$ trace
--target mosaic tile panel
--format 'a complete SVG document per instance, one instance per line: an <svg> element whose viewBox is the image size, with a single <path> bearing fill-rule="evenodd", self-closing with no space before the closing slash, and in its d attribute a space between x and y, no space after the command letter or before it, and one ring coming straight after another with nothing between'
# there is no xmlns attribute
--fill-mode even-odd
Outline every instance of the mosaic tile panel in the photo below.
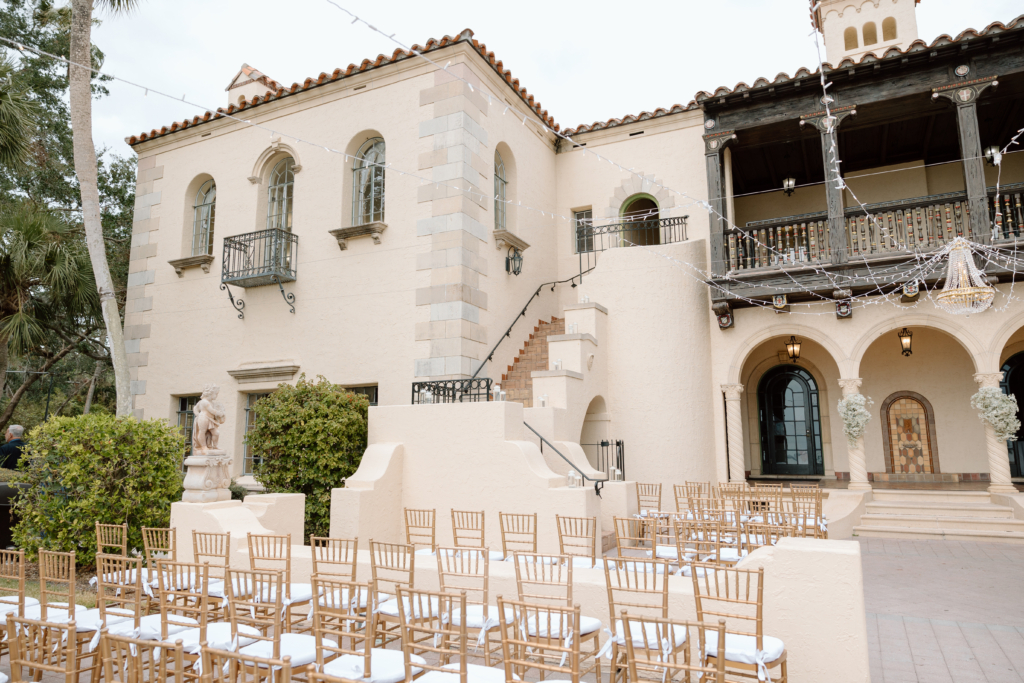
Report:
<svg viewBox="0 0 1024 683"><path fill-rule="evenodd" d="M902 397L892 403L888 410L890 454L892 461L892 474L928 474L933 472L927 415L924 405L915 399L908 397Z"/></svg>

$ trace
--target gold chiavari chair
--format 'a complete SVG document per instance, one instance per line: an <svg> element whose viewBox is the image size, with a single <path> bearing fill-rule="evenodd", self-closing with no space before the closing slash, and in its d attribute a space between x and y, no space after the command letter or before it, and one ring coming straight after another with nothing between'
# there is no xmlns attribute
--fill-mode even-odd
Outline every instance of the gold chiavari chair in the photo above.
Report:
<svg viewBox="0 0 1024 683"><path fill-rule="evenodd" d="M654 542L654 533L657 528L654 519L634 517L614 517L617 555L625 558L628 551L637 554L650 552Z"/></svg>
<svg viewBox="0 0 1024 683"><path fill-rule="evenodd" d="M406 679L403 653L399 650L373 647L375 613L366 614L358 607L359 601L366 602L372 588L370 584L341 580L333 577L313 575L312 582L320 597L313 609L313 633L316 645L316 669L329 675L359 680L365 683L397 683ZM420 673L421 669L413 668L413 675Z"/></svg>
<svg viewBox="0 0 1024 683"><path fill-rule="evenodd" d="M722 492L729 491L740 491L747 490L749 487L746 482L722 482L717 485L717 487L712 490L712 495L721 495Z"/></svg>
<svg viewBox="0 0 1024 683"><path fill-rule="evenodd" d="M572 517L556 515L556 520L559 536L559 551L561 555L569 556L575 568L591 568L597 565L597 517Z"/></svg>
<svg viewBox="0 0 1024 683"><path fill-rule="evenodd" d="M819 482L792 482L788 485L791 491L821 491Z"/></svg>
<svg viewBox="0 0 1024 683"><path fill-rule="evenodd" d="M501 531L503 560L512 557L514 552L537 553L537 513L527 514L499 513Z"/></svg>
<svg viewBox="0 0 1024 683"><path fill-rule="evenodd" d="M175 528L164 528L142 527L142 532L145 564L144 575L144 580L148 580L151 586L156 587L158 583L156 562L160 560L177 561L176 532Z"/></svg>
<svg viewBox="0 0 1024 683"><path fill-rule="evenodd" d="M226 618L227 602L227 594L223 584L226 571L230 564L231 539L230 532L221 533L217 532L200 532L193 529L192 533L193 551L193 562L200 564L209 564L210 570L208 591L210 598L219 598L224 609L223 614L214 616L217 619Z"/></svg>
<svg viewBox="0 0 1024 683"><path fill-rule="evenodd" d="M285 609L285 622L288 632L294 633L309 632L310 626L301 629L299 625L307 621L311 615L299 612L294 608L305 605L309 609L313 600L312 586L308 583L292 583L291 578L291 534L260 535L249 532L247 536L249 549L250 569L256 571L279 570L283 572L284 581L283 586L284 594L282 599ZM293 666L299 665L293 658Z"/></svg>
<svg viewBox="0 0 1024 683"><path fill-rule="evenodd" d="M283 570L240 570L228 568L225 586L228 592L230 619L233 633L243 633L246 626L250 627L249 635L255 642L238 649L239 653L253 657L278 660L285 656L290 657L293 665L297 667L313 663L316 659L316 640L312 635L295 633L287 631L289 608L284 603L285 587Z"/></svg>
<svg viewBox="0 0 1024 683"><path fill-rule="evenodd" d="M467 597L466 618L469 637L475 639L477 646L483 646L484 665L491 666L491 656L501 648L499 644L491 645L492 634L496 635L501 612L489 602L489 558L487 553L481 550L464 550L460 552L447 548L439 548L437 555L440 592L451 594L464 593ZM459 614L455 614L452 618L460 618Z"/></svg>
<svg viewBox="0 0 1024 683"><path fill-rule="evenodd" d="M25 606L25 618L49 622L66 624L73 619L75 614L87 610L84 606L76 604L76 561L74 552L57 552L40 550L38 561L40 580L40 596L38 605Z"/></svg>
<svg viewBox="0 0 1024 683"><path fill-rule="evenodd" d="M612 561L604 563L610 615L616 615L626 609L636 616L668 617L668 562L656 559L647 560L637 559L628 561ZM623 678L625 671L625 653L620 650L620 643L625 637L625 626L621 620L616 620L613 630L615 636L610 639L611 657L611 683ZM672 632L668 648L659 642L658 647L662 654L675 660L677 653L685 650L686 630Z"/></svg>
<svg viewBox="0 0 1024 683"><path fill-rule="evenodd" d="M400 622L405 681L412 681L418 669L425 671L424 677L457 674L461 683L493 680L493 669L468 663L468 631L466 610L467 602L465 593L452 594L399 587ZM458 657L458 662L452 663L453 657Z"/></svg>
<svg viewBox="0 0 1024 683"><path fill-rule="evenodd" d="M638 510L642 516L646 512L661 512L661 496L662 484L652 484L636 483L637 493Z"/></svg>
<svg viewBox="0 0 1024 683"><path fill-rule="evenodd" d="M522 553L513 554L516 573L518 601L551 606L571 607L573 603L573 582L572 577L573 567L567 556L557 556ZM600 619L583 615L579 617L578 623L581 646L588 642L592 643L592 649L588 651L581 650L583 659L592 659L592 665L582 673L596 672L597 678L600 682L600 662L597 656L600 649L599 637L602 624Z"/></svg>
<svg viewBox="0 0 1024 683"><path fill-rule="evenodd" d="M485 537L485 513L481 511L460 511L452 510L452 521L454 545L458 548L480 548L487 549ZM505 559L504 554L499 551L488 550L490 559L500 561Z"/></svg>
<svg viewBox="0 0 1024 683"><path fill-rule="evenodd" d="M90 633L92 637L89 650L93 650L99 645L100 631L105 628L119 634L149 640L160 639L160 616L155 614L155 629L152 617L146 619L145 626L142 621L144 612L143 605L147 597L144 591L152 592L148 585L143 588L141 558L130 558L119 555L97 554L96 558L97 582L96 608L80 612L75 616L78 634Z"/></svg>
<svg viewBox="0 0 1024 683"><path fill-rule="evenodd" d="M433 555L437 546L436 539L436 509L413 509L405 508L404 512L406 535L406 543L416 548L416 553L422 555Z"/></svg>
<svg viewBox="0 0 1024 683"><path fill-rule="evenodd" d="M624 644L629 681L656 680L670 681L679 680L692 681L691 674L696 672L698 681L713 683L725 683L725 621L720 619L716 627L702 622L680 621L642 615L636 615L623 611L620 616L620 622L625 624ZM671 642L679 632L687 636L691 629L697 633L698 654L694 661L687 643L683 643L684 660L681 664L676 657L670 658L665 655L662 643ZM707 651L706 642L712 633L717 643L713 656L714 661L712 665L706 663L702 654ZM686 677L676 676L683 672Z"/></svg>
<svg viewBox="0 0 1024 683"><path fill-rule="evenodd" d="M753 482L753 488L756 490L762 490L782 492L784 489L784 483L764 482Z"/></svg>
<svg viewBox="0 0 1024 683"><path fill-rule="evenodd" d="M775 545L781 538L797 536L797 528L787 525L778 525L748 521L743 524L743 544L748 553L753 551L760 547Z"/></svg>
<svg viewBox="0 0 1024 683"><path fill-rule="evenodd" d="M333 676L325 673L317 672L315 665L310 665L306 671L306 679L308 683L360 683L361 679L355 679Z"/></svg>
<svg viewBox="0 0 1024 683"><path fill-rule="evenodd" d="M826 535L822 528L822 522L820 508L820 503L817 496L812 492L794 492L782 500L782 517L788 525L796 527L800 536L816 538L821 538Z"/></svg>
<svg viewBox="0 0 1024 683"><path fill-rule="evenodd" d="M125 556L128 554L128 527L127 523L116 525L102 524L96 521L96 550L97 554L115 554ZM107 552L110 550L115 550L118 552Z"/></svg>
<svg viewBox="0 0 1024 683"><path fill-rule="evenodd" d="M311 536L310 543L312 554L312 573L336 578L344 580L355 581L357 573L357 563L358 539L351 539Z"/></svg>
<svg viewBox="0 0 1024 683"><path fill-rule="evenodd" d="M722 525L719 519L698 519L696 520L677 520L676 525L677 551L680 557L679 565L680 569L679 573L684 576L690 576L695 571L702 571L697 567L696 562L711 563L718 563L722 554Z"/></svg>
<svg viewBox="0 0 1024 683"><path fill-rule="evenodd" d="M186 658L182 641L170 642L148 640L112 634L104 630L99 641L102 675L105 683L182 683L199 680L199 675L193 671L186 669Z"/></svg>
<svg viewBox="0 0 1024 683"><path fill-rule="evenodd" d="M243 651L235 652L224 649L215 649L203 646L201 654L202 660L202 683L289 683L292 679L292 658L287 655L281 658L270 658L260 657Z"/></svg>
<svg viewBox="0 0 1024 683"><path fill-rule="evenodd" d="M501 624L501 641L505 683L512 683L522 680L534 680L529 671L536 670L536 676L542 680L552 674L558 677L551 680L579 683L581 679L580 606L567 607L534 604L504 599L498 595L498 609L510 613L511 618ZM534 652L541 652L543 656L534 656Z"/></svg>
<svg viewBox="0 0 1024 683"><path fill-rule="evenodd" d="M40 602L36 599L25 595L25 574L24 551L0 550L0 579L17 584L16 593L0 595L0 633L6 634L6 614L12 614L19 617L25 617L25 606L36 606ZM8 650L8 637L3 634L3 639L0 643L0 658ZM7 591L13 589L3 589Z"/></svg>
<svg viewBox="0 0 1024 683"><path fill-rule="evenodd" d="M377 607L376 624L377 630L375 637L380 639L380 646L384 647L400 637L399 608L397 598L398 588L413 588L415 575L415 551L412 545L377 542L370 539L372 590L378 599L386 597Z"/></svg>
<svg viewBox="0 0 1024 683"><path fill-rule="evenodd" d="M763 681L762 676L778 683L787 683L787 655L783 641L763 634L763 607L764 569L751 570L721 567L709 564L697 566L705 571L693 573L693 579L697 620L706 623L710 617L724 619L727 625L725 637L725 667L728 674ZM720 651L720 641L707 631L704 654L707 662L717 664ZM739 623L746 627L742 631ZM778 668L778 672L770 671Z"/></svg>
<svg viewBox="0 0 1024 683"><path fill-rule="evenodd" d="M676 512L680 513L689 512L689 506L688 500L691 498L704 497L710 497L712 494L712 488L710 482L685 482L681 484L674 485L674 493L676 504Z"/></svg>
<svg viewBox="0 0 1024 683"><path fill-rule="evenodd" d="M18 617L13 614L7 614L7 628L11 679L15 683L38 681L46 674L63 676L65 683L77 683L84 672L94 674L99 664L94 654L85 654L74 644L83 642L82 635L78 634L74 620L62 624ZM86 634L84 642L88 642L92 634Z"/></svg>

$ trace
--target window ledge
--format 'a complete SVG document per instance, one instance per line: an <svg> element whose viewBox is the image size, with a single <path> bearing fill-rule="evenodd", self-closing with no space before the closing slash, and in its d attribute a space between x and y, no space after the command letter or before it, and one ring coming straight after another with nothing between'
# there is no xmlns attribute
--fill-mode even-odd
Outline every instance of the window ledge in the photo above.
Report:
<svg viewBox="0 0 1024 683"><path fill-rule="evenodd" d="M301 367L291 359L277 362L245 364L241 367L226 371L240 384L245 384L267 382L286 382L292 379Z"/></svg>
<svg viewBox="0 0 1024 683"><path fill-rule="evenodd" d="M188 268L201 267L204 273L208 274L212 263L215 258L211 255L198 255L167 261L174 269L179 278L183 277L183 271Z"/></svg>
<svg viewBox="0 0 1024 683"><path fill-rule="evenodd" d="M347 250L347 240L357 237L368 236L372 238L375 245L381 244L381 236L387 228L387 224L378 221L361 225L329 230L329 233L337 239L340 250Z"/></svg>
<svg viewBox="0 0 1024 683"><path fill-rule="evenodd" d="M529 244L514 234L507 230L493 230L493 234L496 241L496 248L499 250L506 249L509 247L514 247L522 252L529 248Z"/></svg>

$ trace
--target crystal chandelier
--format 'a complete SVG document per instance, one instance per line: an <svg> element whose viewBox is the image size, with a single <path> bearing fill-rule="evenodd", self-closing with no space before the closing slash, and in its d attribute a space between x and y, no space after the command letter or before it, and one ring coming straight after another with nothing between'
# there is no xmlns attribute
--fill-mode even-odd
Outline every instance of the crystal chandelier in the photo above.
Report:
<svg viewBox="0 0 1024 683"><path fill-rule="evenodd" d="M948 253L948 262L946 279L942 292L936 296L936 305L946 312L955 315L966 315L983 312L992 304L995 292L993 288L986 283L974 262L971 247L963 237L957 237L950 245Z"/></svg>

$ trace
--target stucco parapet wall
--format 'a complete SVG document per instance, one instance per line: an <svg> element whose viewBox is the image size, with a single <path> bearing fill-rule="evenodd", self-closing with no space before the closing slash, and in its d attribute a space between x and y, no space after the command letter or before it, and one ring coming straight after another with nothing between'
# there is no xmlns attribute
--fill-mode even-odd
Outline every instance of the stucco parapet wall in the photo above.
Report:
<svg viewBox="0 0 1024 683"><path fill-rule="evenodd" d="M553 342L578 341L588 341L597 347L598 341L594 336L588 333L572 333L574 334L550 335L547 338L549 344Z"/></svg>
<svg viewBox="0 0 1024 683"><path fill-rule="evenodd" d="M532 378L552 378L563 377L577 379L582 381L584 377L583 373L572 371L573 370L561 369L563 370L534 371L530 374Z"/></svg>
<svg viewBox="0 0 1024 683"><path fill-rule="evenodd" d="M300 365L294 361L290 360L282 362L245 364L236 369L226 371L240 384L267 382L279 382L291 380L300 369Z"/></svg>
<svg viewBox="0 0 1024 683"><path fill-rule="evenodd" d="M596 302L587 302L585 303L568 304L563 307L563 311L578 310L589 309L593 308L607 315L609 312L607 308Z"/></svg>

